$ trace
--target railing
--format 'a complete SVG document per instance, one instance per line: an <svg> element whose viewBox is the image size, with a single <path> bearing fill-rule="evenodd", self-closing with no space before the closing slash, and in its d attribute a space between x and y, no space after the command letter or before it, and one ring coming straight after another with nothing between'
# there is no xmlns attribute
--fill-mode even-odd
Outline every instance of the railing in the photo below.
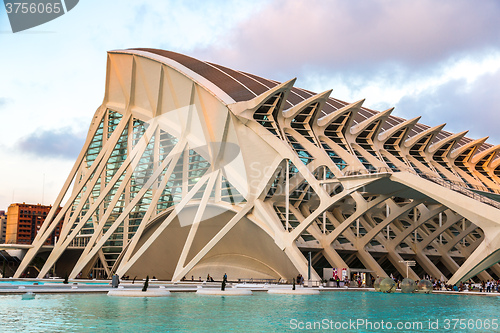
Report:
<svg viewBox="0 0 500 333"><path fill-rule="evenodd" d="M348 176L365 175L375 174L392 173L394 172L394 170L388 167L381 167L379 168L362 169L356 170L349 170L344 172L344 176Z"/></svg>
<svg viewBox="0 0 500 333"><path fill-rule="evenodd" d="M258 279L248 278L244 278L242 279L238 279L237 282L240 283L265 283L272 284L279 283L279 280L273 279Z"/></svg>
<svg viewBox="0 0 500 333"><path fill-rule="evenodd" d="M484 192L488 192L498 194L500 194L500 191L496 189L493 189L482 186L475 185L471 185L467 187L471 188L476 189L476 190ZM449 181L455 183L461 183L459 182L453 181Z"/></svg>
<svg viewBox="0 0 500 333"><path fill-rule="evenodd" d="M344 172L344 176L367 175L383 174L399 172L408 172L418 176L421 178L431 181L444 187L465 195L478 201L500 209L500 202L496 201L485 196L472 191L471 188L485 192L494 193L500 193L496 190L492 190L479 186L474 186L470 187L465 183L456 181L446 180L438 176L421 172L417 172L414 170L409 168L403 169L393 169L386 167L382 167L380 168L375 168L355 170L351 170Z"/></svg>
<svg viewBox="0 0 500 333"><path fill-rule="evenodd" d="M455 185L461 187L468 189L472 189L484 192L487 192L496 194L500 194L499 190L489 188L482 186L477 185L467 184L463 182L451 180L444 180L447 182ZM419 174L418 173L411 169L406 169L403 171L407 171L415 174L415 173ZM435 175L424 173L420 173L422 174L431 177L436 177ZM437 177L441 179L443 178Z"/></svg>
<svg viewBox="0 0 500 333"><path fill-rule="evenodd" d="M85 248L90 240L90 239L92 235L86 235L83 237L77 237L72 240L68 246L68 247L77 248Z"/></svg>
<svg viewBox="0 0 500 333"><path fill-rule="evenodd" d="M321 280L304 280L303 284L301 284L305 287L319 287L323 285L323 281Z"/></svg>
<svg viewBox="0 0 500 333"><path fill-rule="evenodd" d="M465 187L463 185L467 185L464 183L461 185L457 185L461 182L453 182L447 181L441 178L436 176L423 173L419 173L412 170L405 170L416 175L424 179L431 181L440 185L444 187L460 193L476 200L494 207L500 210L500 203L483 195L476 193Z"/></svg>

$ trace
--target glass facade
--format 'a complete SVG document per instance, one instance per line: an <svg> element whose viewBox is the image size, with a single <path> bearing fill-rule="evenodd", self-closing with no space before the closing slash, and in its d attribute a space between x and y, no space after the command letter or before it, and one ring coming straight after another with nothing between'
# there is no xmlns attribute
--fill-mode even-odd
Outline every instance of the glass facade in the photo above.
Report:
<svg viewBox="0 0 500 333"><path fill-rule="evenodd" d="M110 233L102 247L102 260L96 260L93 270L99 270L108 275L114 271L118 260L126 245L134 236L146 217L150 220L180 202L206 173L210 171L211 164L201 155L202 151L196 147L191 148L187 146L177 155L171 153L180 140L158 126L146 135L151 124L135 118L126 119L122 114L108 109L103 115L95 133L92 138L79 172L78 182L74 184L75 190L92 169L92 174L76 196L65 218L65 223L71 223L70 232L77 230L77 236L79 246L86 246L94 235L97 241L108 232ZM219 178L220 186L214 186L209 199L214 202L217 188L220 192L216 194L221 200L235 205L246 201L239 191L223 176ZM104 167L93 165L102 150L111 151L106 160L99 161ZM206 189L206 182L193 195L192 200L201 200ZM120 137L113 139L112 135L118 128L122 128ZM171 170L167 175L171 163L175 163ZM167 157L171 158L167 163L163 163ZM80 210L79 207L84 198L84 203ZM131 152L137 151L131 159ZM78 216L72 216L79 210ZM96 238L95 231L100 230Z"/></svg>

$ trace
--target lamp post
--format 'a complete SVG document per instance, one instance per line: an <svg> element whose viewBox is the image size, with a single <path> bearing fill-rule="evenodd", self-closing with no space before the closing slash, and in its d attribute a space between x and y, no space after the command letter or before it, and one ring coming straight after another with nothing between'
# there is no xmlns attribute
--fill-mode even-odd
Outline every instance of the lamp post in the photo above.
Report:
<svg viewBox="0 0 500 333"><path fill-rule="evenodd" d="M311 264L312 260L311 257L311 253L309 250L308 255L308 281L312 280L311 279Z"/></svg>
<svg viewBox="0 0 500 333"><path fill-rule="evenodd" d="M409 278L409 267L412 267L416 265L416 262L412 260L408 261L406 261L402 260L404 261L400 261L398 262L405 263L406 265L406 278Z"/></svg>
<svg viewBox="0 0 500 333"><path fill-rule="evenodd" d="M58 276L56 274L56 262L54 262L53 269L53 275L54 277ZM57 242L57 236L54 236L54 242L53 246L55 247L55 246Z"/></svg>

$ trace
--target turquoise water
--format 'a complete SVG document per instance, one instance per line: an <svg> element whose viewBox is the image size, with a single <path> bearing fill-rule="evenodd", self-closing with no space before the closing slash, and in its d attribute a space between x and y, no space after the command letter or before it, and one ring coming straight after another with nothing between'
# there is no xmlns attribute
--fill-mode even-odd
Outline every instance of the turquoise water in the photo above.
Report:
<svg viewBox="0 0 500 333"><path fill-rule="evenodd" d="M499 332L500 328L492 329L491 320L497 318L500 299L496 297L480 297L455 295L387 294L368 292L325 292L320 295L305 296L275 295L260 293L244 297L223 297L201 296L191 293L173 293L171 297L157 298L138 298L110 297L101 294L69 295L36 295L35 300L21 300L21 295L0 296L0 319L2 332L208 332L272 332L297 331L301 322L306 329L308 323L331 321L337 323L361 320L367 320L374 324L383 320L386 325L391 322L393 332ZM333 324L331 332L382 332L387 330L360 326L337 330ZM453 319L472 319L474 326L465 329L453 328ZM396 328L396 322L421 322L423 327L403 329ZM438 324L437 330L429 327L430 322ZM487 318L490 329L483 329Z"/></svg>
<svg viewBox="0 0 500 333"><path fill-rule="evenodd" d="M33 285L34 283L38 283L38 285L44 285L45 283L56 284L63 284L63 282L61 281L51 281L45 282L37 281L9 280L1 280L0 282L0 286L3 285ZM101 282L78 282L80 281L76 282L79 284L90 285L109 285L109 282L105 283ZM73 282L72 281L68 284L72 284Z"/></svg>
<svg viewBox="0 0 500 333"><path fill-rule="evenodd" d="M43 285L44 283L45 282L33 281L24 281L14 280L10 281L8 280L2 280L4 281L0 281L0 285L6 285L4 284L11 285L33 285L34 283L38 283L38 285Z"/></svg>

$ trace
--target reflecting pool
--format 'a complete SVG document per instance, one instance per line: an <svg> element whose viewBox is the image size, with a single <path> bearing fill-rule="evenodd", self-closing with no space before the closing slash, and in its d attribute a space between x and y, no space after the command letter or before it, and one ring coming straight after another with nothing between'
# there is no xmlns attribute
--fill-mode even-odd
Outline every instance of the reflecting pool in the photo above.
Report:
<svg viewBox="0 0 500 333"><path fill-rule="evenodd" d="M201 332L211 331L226 332L271 332L296 331L301 328L314 327L339 332L364 332L385 331L380 327L381 321L392 326L391 331L400 332L432 332L441 331L498 332L498 309L500 298L488 297L453 295L358 292L324 292L319 295L306 296L278 295L256 292L253 296L233 297L200 296L193 293L173 293L171 297L157 298L135 298L111 297L101 294L38 294L34 300L22 300L20 295L0 296L0 319L2 332ZM466 329L452 326L463 324L460 319L468 320ZM407 324L398 330L397 323Z"/></svg>
<svg viewBox="0 0 500 333"><path fill-rule="evenodd" d="M13 285L26 285L26 286L35 284L35 283L39 285L50 284L63 284L63 281L43 281L45 282L34 280L13 280L3 279L5 280L0 280L0 286ZM72 281L68 284L72 284L73 282L77 282L78 284L85 285L108 285L111 283L109 282L101 282L79 281Z"/></svg>
<svg viewBox="0 0 500 333"><path fill-rule="evenodd" d="M38 285L42 285L45 284L44 282L20 280L0 280L0 286L5 285L33 285L34 283L38 283Z"/></svg>

